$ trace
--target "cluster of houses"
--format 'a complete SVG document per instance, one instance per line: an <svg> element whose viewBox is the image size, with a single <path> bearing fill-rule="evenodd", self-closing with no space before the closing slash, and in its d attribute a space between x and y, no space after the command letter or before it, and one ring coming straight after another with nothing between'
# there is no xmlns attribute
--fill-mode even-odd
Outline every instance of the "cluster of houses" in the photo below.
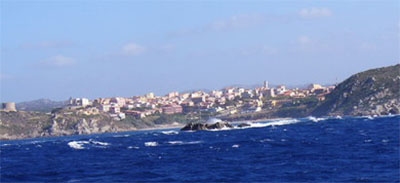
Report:
<svg viewBox="0 0 400 183"><path fill-rule="evenodd" d="M226 115L238 113L249 113L261 111L266 106L274 107L293 98L304 98L312 95L316 97L320 100L324 100L324 96L332 90L335 86L326 87L316 84L312 84L306 89L288 89L282 85L275 88L269 88L268 82L264 82L263 86L258 88L248 89L237 87L232 87L219 90L215 90L210 92L198 91L184 93L172 92L164 96L155 96L153 92L142 96L136 96L128 98L123 97L99 98L92 101L86 98L71 98L69 106L86 107L91 109L95 108L100 111L108 113L116 119L123 119L128 115L138 118L142 118L156 114L166 114L195 113L203 111L218 113L222 115Z"/></svg>

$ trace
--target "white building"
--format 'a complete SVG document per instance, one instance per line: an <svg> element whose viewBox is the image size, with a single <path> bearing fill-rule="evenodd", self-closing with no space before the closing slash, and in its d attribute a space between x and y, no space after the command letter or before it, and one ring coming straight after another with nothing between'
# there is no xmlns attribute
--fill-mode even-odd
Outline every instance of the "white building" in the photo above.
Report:
<svg viewBox="0 0 400 183"><path fill-rule="evenodd" d="M70 98L70 102L69 100L70 105L74 106L78 106L85 107L89 105L91 105L91 103L89 99L85 98L76 98L74 99Z"/></svg>

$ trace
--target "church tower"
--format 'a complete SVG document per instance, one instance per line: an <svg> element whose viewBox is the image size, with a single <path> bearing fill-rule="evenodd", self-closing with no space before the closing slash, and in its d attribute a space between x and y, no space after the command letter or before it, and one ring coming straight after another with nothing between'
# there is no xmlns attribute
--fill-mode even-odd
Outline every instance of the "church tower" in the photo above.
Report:
<svg viewBox="0 0 400 183"><path fill-rule="evenodd" d="M264 81L264 86L262 86L266 89L270 88L269 87L269 85L268 81Z"/></svg>

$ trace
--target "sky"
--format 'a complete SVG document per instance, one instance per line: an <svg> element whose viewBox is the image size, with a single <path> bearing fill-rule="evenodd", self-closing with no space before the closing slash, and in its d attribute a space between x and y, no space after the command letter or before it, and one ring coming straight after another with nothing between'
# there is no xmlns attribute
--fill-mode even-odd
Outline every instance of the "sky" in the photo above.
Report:
<svg viewBox="0 0 400 183"><path fill-rule="evenodd" d="M312 83L331 84L342 81L355 73L374 68L388 66L399 63L400 22L399 18L400 0L382 0L351 1L338 0L304 1L284 0L188 0L147 0L60 0L56 1L44 0L0 0L0 102L18 102L45 98L55 100L66 100L70 97L98 98L119 96L126 97L137 96L152 92L159 96L175 91L179 92L197 89L215 90L232 85L249 85L262 84L265 79L271 84L300 85Z"/></svg>

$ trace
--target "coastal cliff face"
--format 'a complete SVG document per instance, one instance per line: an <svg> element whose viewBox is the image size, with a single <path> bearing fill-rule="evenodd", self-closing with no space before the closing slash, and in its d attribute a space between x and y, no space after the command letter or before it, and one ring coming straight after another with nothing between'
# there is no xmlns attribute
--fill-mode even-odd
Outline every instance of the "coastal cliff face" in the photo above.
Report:
<svg viewBox="0 0 400 183"><path fill-rule="evenodd" d="M0 139L6 140L7 139L16 139L40 137L73 135L99 133L128 131L137 129L131 124L113 120L109 115L100 113L95 115L87 115L69 111L58 111L57 113L49 114L37 112L27 112L23 111L13 112L0 112Z"/></svg>
<svg viewBox="0 0 400 183"><path fill-rule="evenodd" d="M366 115L377 115L400 114L400 64L396 64L398 65L369 70L354 75L338 85L331 93L326 96L326 100L313 111L312 115L320 116L325 115L355 115L359 116Z"/></svg>

